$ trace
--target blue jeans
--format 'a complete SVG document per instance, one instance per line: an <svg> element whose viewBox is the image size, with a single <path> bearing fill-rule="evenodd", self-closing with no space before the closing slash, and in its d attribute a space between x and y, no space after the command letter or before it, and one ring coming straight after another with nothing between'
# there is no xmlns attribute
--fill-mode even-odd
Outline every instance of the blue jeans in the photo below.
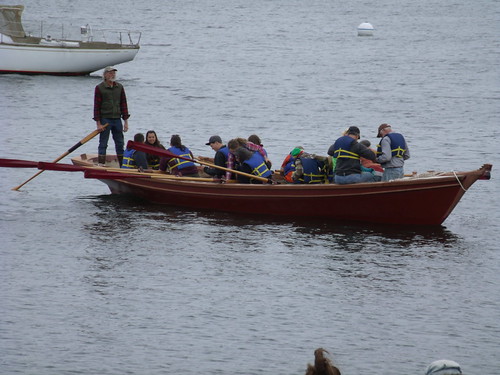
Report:
<svg viewBox="0 0 500 375"><path fill-rule="evenodd" d="M116 155L123 155L124 151L124 141L123 126L121 118L114 119L106 118L102 118L101 121L102 126L107 123L110 125L104 129L104 131L100 133L99 138L98 155L106 155L106 151L107 149L110 132L111 132L115 145Z"/></svg>
<svg viewBox="0 0 500 375"><path fill-rule="evenodd" d="M375 179L373 174L369 172L362 172L359 174L356 173L345 176L335 175L335 183L338 184L351 184L365 182L375 182Z"/></svg>
<svg viewBox="0 0 500 375"><path fill-rule="evenodd" d="M398 179L400 179L404 177L404 172L403 167L396 167L394 168L385 168L384 171L382 178L382 181L388 181Z"/></svg>

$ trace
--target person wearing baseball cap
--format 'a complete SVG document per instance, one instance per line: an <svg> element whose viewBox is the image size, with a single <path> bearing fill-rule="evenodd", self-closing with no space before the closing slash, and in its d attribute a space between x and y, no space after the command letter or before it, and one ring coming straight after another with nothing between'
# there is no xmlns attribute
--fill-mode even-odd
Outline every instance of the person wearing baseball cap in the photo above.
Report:
<svg viewBox="0 0 500 375"><path fill-rule="evenodd" d="M381 164L384 170L382 181L388 181L403 178L404 176L404 161L410 158L410 153L405 139L403 135L392 131L391 125L384 123L378 126L377 137L381 139L377 147L377 163Z"/></svg>
<svg viewBox="0 0 500 375"><path fill-rule="evenodd" d="M217 166L227 168L227 162L229 151L228 147L223 143L221 137L217 135L212 135L206 145L211 147L215 152L213 163ZM226 173L225 171L220 169L206 166L204 169L204 172L211 176L218 178L222 178Z"/></svg>
<svg viewBox="0 0 500 375"><path fill-rule="evenodd" d="M344 135L337 139L333 145L331 145L327 154L336 158L334 181L337 184L348 184L366 182L375 182L374 175L369 172L362 172L360 158L362 157L372 161L376 161L376 155L369 148L358 142L360 138L360 132L359 128L355 126L351 126L347 130Z"/></svg>
<svg viewBox="0 0 500 375"><path fill-rule="evenodd" d="M120 166L122 165L125 144L124 139L124 132L128 131L128 119L130 116L128 111L127 100L124 88L122 84L116 82L116 73L117 69L111 66L106 66L103 71L103 82L96 86L94 92L94 114L93 118L100 133L99 137L98 156L98 163L104 166L106 159L106 154L110 132L115 143L115 150ZM110 124L106 128L102 127L105 123Z"/></svg>

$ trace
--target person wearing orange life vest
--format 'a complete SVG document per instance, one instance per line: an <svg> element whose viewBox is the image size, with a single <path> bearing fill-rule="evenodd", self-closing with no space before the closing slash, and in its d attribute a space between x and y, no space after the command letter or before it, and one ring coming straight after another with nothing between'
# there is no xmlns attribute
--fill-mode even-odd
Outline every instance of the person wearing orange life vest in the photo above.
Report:
<svg viewBox="0 0 500 375"><path fill-rule="evenodd" d="M295 163L299 155L303 153L304 149L300 146L297 146L287 155L283 162L281 167L283 176L286 181L290 183L298 183L298 177L296 177L296 165Z"/></svg>
<svg viewBox="0 0 500 375"><path fill-rule="evenodd" d="M297 184L301 183L310 184L315 184L324 183L327 179L327 175L325 171L327 164L326 157L322 157L306 153L300 145L292 150L282 163L282 170L284 178L287 182Z"/></svg>
<svg viewBox="0 0 500 375"><path fill-rule="evenodd" d="M391 125L384 123L379 126L377 134L377 137L382 139L377 147L377 161L385 169L382 177L382 181L388 181L403 178L404 176L404 161L410 158L410 153L405 139L403 135L392 131Z"/></svg>

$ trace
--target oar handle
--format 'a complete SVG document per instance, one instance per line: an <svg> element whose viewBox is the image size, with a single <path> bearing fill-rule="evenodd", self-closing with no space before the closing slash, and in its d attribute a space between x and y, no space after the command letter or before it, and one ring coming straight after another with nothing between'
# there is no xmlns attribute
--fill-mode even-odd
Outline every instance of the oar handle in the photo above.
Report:
<svg viewBox="0 0 500 375"><path fill-rule="evenodd" d="M110 125L107 123L103 125L102 126L103 129L97 129L85 137L69 149L67 150L66 155L72 152L96 136L100 133L102 132L102 130L108 126Z"/></svg>
<svg viewBox="0 0 500 375"><path fill-rule="evenodd" d="M159 147L151 146L139 142L129 141L127 144L127 148L145 152L151 154L171 158L176 158L193 162L203 165L229 172L237 174L258 180L264 182L268 182L270 181L266 178L243 172L220 166L192 158L183 157L170 152L170 151L158 148Z"/></svg>

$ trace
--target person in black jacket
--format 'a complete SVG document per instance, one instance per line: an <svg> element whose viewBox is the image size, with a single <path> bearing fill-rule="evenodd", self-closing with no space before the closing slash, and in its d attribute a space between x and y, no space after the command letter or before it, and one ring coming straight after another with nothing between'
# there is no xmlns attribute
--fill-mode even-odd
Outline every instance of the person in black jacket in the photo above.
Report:
<svg viewBox="0 0 500 375"><path fill-rule="evenodd" d="M210 137L206 145L209 146L216 152L213 160L213 164L217 166L227 168L227 162L229 150L225 144L223 144L221 137L216 135ZM207 166L204 168L204 172L211 176L218 178L224 177L226 173L224 170Z"/></svg>
<svg viewBox="0 0 500 375"><path fill-rule="evenodd" d="M333 156L336 160L335 175L334 180L336 184L348 184L364 182L374 182L374 175L368 172L362 172L361 167L360 157L368 159L372 161L376 161L376 157L375 153L365 146L359 143L360 136L360 132L359 128L355 126L350 126L345 135L337 139L333 145L328 149L328 155Z"/></svg>

